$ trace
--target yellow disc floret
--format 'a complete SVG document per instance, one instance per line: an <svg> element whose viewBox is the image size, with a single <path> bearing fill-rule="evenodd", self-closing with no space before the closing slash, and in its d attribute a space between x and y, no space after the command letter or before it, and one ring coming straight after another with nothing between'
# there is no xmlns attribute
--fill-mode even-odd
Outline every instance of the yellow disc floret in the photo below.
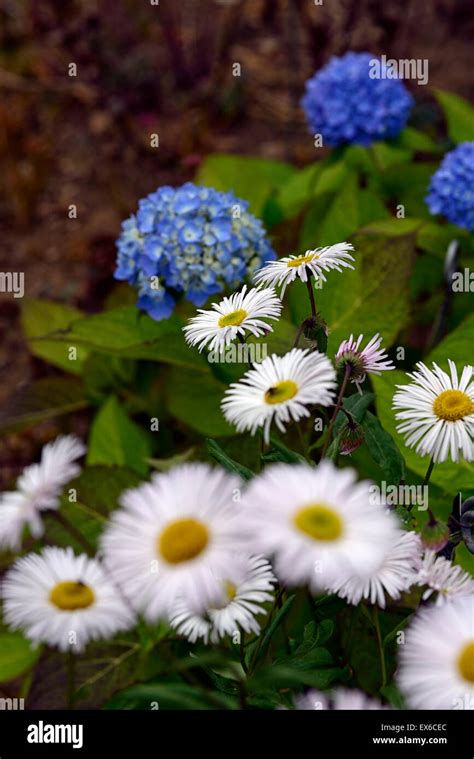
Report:
<svg viewBox="0 0 474 759"><path fill-rule="evenodd" d="M158 537L157 542L158 552L168 563L176 564L194 559L206 548L209 540L209 535L207 527L201 522L192 518L184 518L172 522L167 525Z"/></svg>

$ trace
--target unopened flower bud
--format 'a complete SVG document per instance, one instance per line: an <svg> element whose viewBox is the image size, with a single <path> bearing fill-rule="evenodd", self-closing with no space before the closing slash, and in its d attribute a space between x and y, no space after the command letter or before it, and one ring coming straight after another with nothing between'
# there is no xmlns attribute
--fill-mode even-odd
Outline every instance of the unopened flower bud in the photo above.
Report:
<svg viewBox="0 0 474 759"><path fill-rule="evenodd" d="M430 517L427 523L423 528L421 532L421 538L424 546L437 552L441 551L446 546L449 541L450 535L450 531L448 525L444 522L435 518Z"/></svg>
<svg viewBox="0 0 474 759"><path fill-rule="evenodd" d="M348 420L344 425L340 433L339 451L341 455L350 455L363 444L365 437L363 429L358 423L353 420Z"/></svg>

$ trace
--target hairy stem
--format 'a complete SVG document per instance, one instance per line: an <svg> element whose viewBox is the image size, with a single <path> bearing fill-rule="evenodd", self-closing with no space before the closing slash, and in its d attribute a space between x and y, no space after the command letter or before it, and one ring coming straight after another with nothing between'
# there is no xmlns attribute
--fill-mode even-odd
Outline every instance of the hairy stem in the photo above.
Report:
<svg viewBox="0 0 474 759"><path fill-rule="evenodd" d="M330 421L326 439L322 452L321 458L324 458L331 440L333 428L338 414L341 408L347 385L351 372L351 368L348 363L345 368L345 372L333 414Z"/></svg>
<svg viewBox="0 0 474 759"><path fill-rule="evenodd" d="M373 617L377 640L378 649L379 653L382 684L382 688L386 686L387 676L384 647L381 633L379 617L379 614L377 606L373 606Z"/></svg>
<svg viewBox="0 0 474 759"><path fill-rule="evenodd" d="M308 278L307 279L306 284L309 296L311 307L311 311L312 317L316 318L316 307L314 294L314 290L312 284L312 276L309 270L307 269Z"/></svg>
<svg viewBox="0 0 474 759"><path fill-rule="evenodd" d="M76 656L74 652L71 648L66 654L67 658L67 706L68 710L74 710L75 683Z"/></svg>
<svg viewBox="0 0 474 759"><path fill-rule="evenodd" d="M93 547L77 528L58 510L52 510L48 512L51 517L67 531L68 531L73 538L81 545L89 556L95 556L95 551Z"/></svg>

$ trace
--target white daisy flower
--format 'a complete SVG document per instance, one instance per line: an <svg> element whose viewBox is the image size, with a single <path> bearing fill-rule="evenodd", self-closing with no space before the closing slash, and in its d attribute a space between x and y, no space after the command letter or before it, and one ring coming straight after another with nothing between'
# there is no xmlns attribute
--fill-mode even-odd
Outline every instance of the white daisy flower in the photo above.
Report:
<svg viewBox="0 0 474 759"><path fill-rule="evenodd" d="M450 376L433 362L433 371L421 362L417 364L419 370L408 375L413 381L407 385L398 385L399 389L393 398L393 407L400 410L395 417L402 422L397 428L400 433L406 435L405 444L409 447L415 447L420 456L429 455L435 462L444 462L450 457L452 461L457 462L462 454L467 461L474 461L474 383L472 379L474 368L470 366L465 366L459 381L455 363L449 360Z"/></svg>
<svg viewBox="0 0 474 759"><path fill-rule="evenodd" d="M437 556L436 551L426 550L422 564L418 571L416 585L427 586L422 597L424 601L436 593L436 605L440 606L456 597L461 596L471 595L474 602L474 578L459 566L453 564L443 556Z"/></svg>
<svg viewBox="0 0 474 759"><path fill-rule="evenodd" d="M467 709L474 710L474 597L457 598L441 607L426 608L417 614L413 622L406 631L406 643L400 646L398 680L399 687L406 699L409 708L435 710Z"/></svg>
<svg viewBox="0 0 474 759"><path fill-rule="evenodd" d="M386 595L395 601L416 582L417 573L420 569L422 560L422 550L420 538L415 532L400 532L389 552L377 568L366 578L361 579L356 576L340 582L332 588L333 591L353 605L357 605L363 598L382 608L386 607Z"/></svg>
<svg viewBox="0 0 474 759"><path fill-rule="evenodd" d="M245 284L241 291L212 304L213 310L198 309L198 316L191 319L188 325L183 328L186 340L191 346L198 345L200 352L206 345L209 350L222 350L239 336L244 336L247 332L259 337L273 330L265 319L278 319L282 309L282 303L274 289L265 289L253 288L248 291Z"/></svg>
<svg viewBox="0 0 474 759"><path fill-rule="evenodd" d="M380 566L399 534L395 517L379 505L373 504L370 497L370 481L357 482L355 470L349 469L338 470L331 462L324 460L315 468L305 464L298 465L280 464L271 465L249 483L243 499L244 513L251 537L250 550L275 558L275 570L278 578L286 584L294 586L308 585L313 592L329 589L335 585L340 585L354 575L367 578Z"/></svg>
<svg viewBox="0 0 474 759"><path fill-rule="evenodd" d="M339 369L349 366L351 370L350 377L352 382L358 384L363 383L367 374L373 374L380 375L381 371L396 369L394 365L389 359L386 352L380 348L383 339L377 334L370 340L364 349L360 350L360 345L363 339L362 333L356 340L351 333L348 340L343 341L340 345L336 355L336 367Z"/></svg>
<svg viewBox="0 0 474 759"><path fill-rule="evenodd" d="M302 255L291 255L268 263L254 274L254 280L259 284L263 284L267 286L278 286L283 285L281 293L282 299L287 286L297 278L304 282L308 281L310 274L316 279L326 280L324 273L334 269L341 272L343 268L354 268L349 262L355 260L349 252L354 250L351 244L345 242L330 246L307 251Z"/></svg>
<svg viewBox="0 0 474 759"><path fill-rule="evenodd" d="M116 632L130 628L135 623L133 615L105 574L99 562L84 555L75 556L71 548L46 547L41 555L31 554L18 560L8 572L2 586L3 605L5 622L13 629L21 629L28 638L37 644L44 643L58 648L63 651L70 650L81 652L89 641L113 637Z"/></svg>
<svg viewBox="0 0 474 759"><path fill-rule="evenodd" d="M0 494L0 547L16 550L20 549L23 530L27 524L33 537L40 537L43 533L43 525L40 512L59 508L59 497L64 485L80 473L80 467L75 461L84 454L86 449L82 442L73 436L62 436L43 447L40 462L26 467L17 481L17 490Z"/></svg>
<svg viewBox="0 0 474 759"><path fill-rule="evenodd" d="M285 432L285 424L309 416L308 405L318 404L327 406L333 403L336 385L336 372L330 361L323 353L294 348L282 357L272 354L248 371L239 382L231 384L225 395L221 405L227 421L235 425L238 431L250 430L252 435L262 426L264 432L265 442L269 440L271 422L274 421L280 431Z"/></svg>
<svg viewBox="0 0 474 759"><path fill-rule="evenodd" d="M337 688L329 694L312 689L295 699L295 709L300 710L384 710L391 708L381 704L378 700L371 698L361 691L355 689Z"/></svg>
<svg viewBox="0 0 474 759"><path fill-rule="evenodd" d="M241 557L237 559L233 580L228 577L223 581L225 596L224 601L217 606L210 607L201 613L197 613L190 607L185 598L180 598L170 613L170 624L179 634L184 636L192 643L196 642L199 638L203 638L205 643L216 643L227 635L232 636L241 629L247 633L258 633L261 627L255 616L268 614L262 604L273 600L272 591L276 581L269 563L262 557Z"/></svg>
<svg viewBox="0 0 474 759"><path fill-rule="evenodd" d="M240 542L244 538L239 517L240 479L201 463L192 463L179 466L168 472L154 475L151 481L124 493L121 498L122 508L112 514L111 521L102 538L102 544L106 566L135 609L152 622L167 616L179 596L183 596L194 611L201 611L211 604L223 601L225 596L221 578L231 576Z"/></svg>

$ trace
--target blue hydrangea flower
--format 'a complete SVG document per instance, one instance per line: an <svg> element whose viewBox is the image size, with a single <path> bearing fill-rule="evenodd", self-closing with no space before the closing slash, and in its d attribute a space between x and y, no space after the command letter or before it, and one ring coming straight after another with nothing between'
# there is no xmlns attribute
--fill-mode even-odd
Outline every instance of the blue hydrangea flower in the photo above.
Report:
<svg viewBox="0 0 474 759"><path fill-rule="evenodd" d="M474 142L464 142L446 154L439 168L432 176L426 201L431 214L441 214L452 223L474 232Z"/></svg>
<svg viewBox="0 0 474 759"><path fill-rule="evenodd" d="M306 83L306 92L301 102L312 133L322 135L324 144L331 146L338 146L346 144L357 144L366 146L376 141L396 137L406 124L414 100L400 79L383 78L383 72L388 70L378 62L382 77L378 78L371 78L375 71L373 63L376 59L369 53L348 52L341 57L334 57Z"/></svg>
<svg viewBox="0 0 474 759"><path fill-rule="evenodd" d="M138 306L156 320L168 318L173 310L177 295L181 293L196 306L202 306L210 296L228 289L235 289L256 269L277 257L268 241L261 221L248 212L248 203L235 197L232 192L223 193L212 189L188 183L176 189L165 186L139 201L138 212L122 223L122 232L117 242L117 265L114 278L127 281L138 289Z"/></svg>

